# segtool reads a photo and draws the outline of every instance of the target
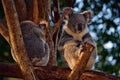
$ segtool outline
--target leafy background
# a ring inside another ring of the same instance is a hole
[[[98,50],[98,54],[94,67],[94,69],[98,70],[111,74],[120,76],[120,0],[60,0],[60,6],[61,12],[63,8],[69,6],[73,7],[76,12],[81,12],[87,10],[92,10],[94,14],[92,19],[92,23],[89,26],[89,28],[90,32],[97,44]],[[11,56],[10,52],[10,48],[8,44],[1,35],[0,37],[0,62],[14,62],[14,61]],[[3,19],[4,15],[3,8],[0,0],[0,19]],[[0,80],[3,80],[4,77],[0,77]],[[58,63],[60,66],[60,63],[58,59]],[[30,0],[26,0],[26,2],[28,1]],[[5,80],[9,80],[8,79],[4,79]],[[58,58],[59,60],[59,55]],[[12,78],[11,80],[13,80]],[[51,3],[52,5],[52,2]]]

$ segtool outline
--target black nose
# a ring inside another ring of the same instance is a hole
[[[78,31],[82,31],[82,24],[80,22],[78,25]]]

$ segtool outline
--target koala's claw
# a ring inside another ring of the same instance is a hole
[[[84,49],[84,46],[82,45],[79,46],[80,52]]]

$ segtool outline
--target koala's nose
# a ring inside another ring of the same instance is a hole
[[[78,25],[78,30],[81,31],[82,31],[82,24],[80,22]]]

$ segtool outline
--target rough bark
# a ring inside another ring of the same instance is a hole
[[[38,1],[40,0],[33,0],[33,21],[36,23],[38,23],[39,19],[39,14],[38,5]]]
[[[24,46],[23,38],[22,38],[20,26],[16,10],[14,3],[14,1],[12,0],[2,0],[2,2],[4,10],[7,23],[8,27],[9,34],[10,40],[10,45],[13,51],[14,56],[15,55],[17,62],[20,67],[20,69],[21,69],[24,76],[25,80],[37,80],[37,78],[34,71],[33,67],[27,55],[27,52]]]
[[[0,22],[0,33],[5,39],[9,44],[9,34],[7,28],[5,27],[1,21]]]
[[[42,23],[44,21],[49,21],[50,9],[50,0],[30,0],[27,10],[28,10],[28,19],[33,21],[34,22],[38,24]]]
[[[34,6],[33,8],[34,3],[33,5],[34,1],[33,3],[34,0],[29,0],[29,2],[27,8],[27,19],[33,21],[33,10]],[[36,6],[37,6],[37,5],[36,4]]]
[[[40,0],[30,0],[29,3],[27,11],[28,9],[28,19],[38,24],[39,18],[39,14],[38,5],[38,1]]]
[[[48,63],[48,66],[56,66],[57,65],[56,56],[54,45],[51,34],[49,29],[47,27],[46,32],[46,39],[48,44],[50,48],[50,59]]]
[[[39,17],[38,23],[40,23],[44,21],[47,21],[49,24],[49,16],[51,11],[50,6],[51,8],[50,4],[50,0],[38,0],[38,4],[39,10],[38,8],[39,14],[38,19]]]
[[[26,20],[27,16],[27,12],[26,5],[24,1],[25,0],[14,0],[16,9],[18,16],[20,22],[24,20]]]
[[[38,76],[40,76],[39,79],[44,80],[67,80],[67,78],[71,71],[70,69],[66,68],[53,66],[53,67],[48,66],[42,67],[43,66],[39,67],[35,67],[35,70]],[[115,76],[101,72],[97,71],[89,70],[85,70],[82,74],[80,78],[80,80],[120,80],[120,77],[116,76]],[[12,77],[21,78],[23,77],[20,69],[18,65],[16,64],[10,64],[4,63],[0,63],[0,74],[1,76]]]
[[[14,0],[15,4],[16,10],[18,14],[19,21],[21,21],[25,20],[27,16],[26,17],[27,13],[26,10],[27,12],[26,7],[24,0]],[[5,19],[4,19],[0,21],[0,33],[5,39],[9,44],[9,35],[8,30],[6,26],[7,24]]]

